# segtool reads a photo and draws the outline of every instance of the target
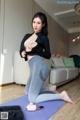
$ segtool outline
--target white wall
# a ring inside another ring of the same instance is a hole
[[[2,64],[2,46],[3,34],[4,28],[3,30],[3,25],[4,19],[3,21],[4,18],[4,0],[3,1],[1,0],[0,1],[0,84],[2,79],[3,68],[1,67],[3,67]]]
[[[80,55],[80,40],[76,41],[77,42],[72,42],[73,37],[74,39],[74,34],[72,34],[71,36],[70,34],[69,40],[70,38],[69,43],[69,55],[74,55],[72,54]]]
[[[57,54],[55,53],[60,54],[66,56],[68,55],[68,43],[69,37],[66,31],[63,30],[65,29],[63,29],[49,16],[48,15],[48,19],[49,23],[48,21],[49,25],[49,34],[50,42],[51,50],[52,54]]]
[[[1,0],[0,1],[0,67],[1,65]],[[0,69],[0,77],[1,75],[1,67]]]
[[[13,68],[13,60],[14,52],[20,48],[20,43],[23,37],[26,33],[31,32],[32,28],[31,30],[31,21],[33,12],[32,10],[33,4],[32,0],[1,0],[2,3],[4,1],[3,7],[1,6],[3,10],[2,9],[2,14],[5,14],[2,16],[5,16],[3,21],[5,22],[3,22],[4,28],[4,33],[1,34],[5,34],[4,35],[3,39],[0,40],[0,42],[3,41],[3,47],[2,45],[3,49],[4,62],[3,73],[3,77],[1,81],[0,79],[0,82],[7,83],[13,82],[13,72],[12,74]]]
[[[0,1],[0,55],[1,53],[1,0]]]

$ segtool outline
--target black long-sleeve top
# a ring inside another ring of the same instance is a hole
[[[24,59],[27,60],[27,55],[38,55],[47,59],[50,59],[51,55],[49,42],[48,37],[43,34],[43,33],[40,32],[35,34],[39,37],[36,39],[37,44],[38,45],[33,48],[32,49],[30,52],[26,52],[26,55]],[[33,34],[26,34],[23,39],[20,46],[20,54],[22,58],[21,52],[22,54],[22,51],[25,51],[24,42]]]

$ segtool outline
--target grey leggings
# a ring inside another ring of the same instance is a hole
[[[47,101],[51,100],[55,100],[60,99],[60,97],[59,93],[53,93],[49,91],[46,91],[46,88],[44,88],[44,83],[47,79],[49,75],[50,71],[47,65],[44,61],[44,58],[41,57],[37,55],[33,55],[35,56],[30,60],[29,61],[30,72],[30,76],[26,87],[25,88],[25,93],[27,90],[28,96],[28,98],[29,102],[36,103]]]

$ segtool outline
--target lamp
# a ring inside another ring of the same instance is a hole
[[[76,4],[75,3],[74,9],[76,14],[79,15],[80,15],[80,2]]]
[[[75,42],[80,40],[80,35],[79,35],[71,40],[73,41],[71,42]]]

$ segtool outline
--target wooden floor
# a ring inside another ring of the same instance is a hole
[[[51,120],[80,120],[80,79],[76,79],[78,80],[75,80],[69,83],[58,88],[58,90],[59,92],[63,90],[66,90],[74,101],[75,101],[75,105],[72,105],[68,103],[65,103],[65,104],[58,112],[51,116]],[[9,85],[1,87],[0,88],[0,103],[1,103],[15,99],[23,95],[24,95],[24,86],[13,84],[14,85]]]
[[[20,85],[12,84],[11,85],[7,85],[7,86],[0,87],[0,103],[3,103],[17,98],[23,95],[24,95],[24,86]]]
[[[74,101],[75,103],[75,105],[69,104],[70,103],[65,103],[65,105],[56,113],[54,113],[56,114],[51,116],[51,120],[80,120],[80,79],[76,79],[78,80],[75,80],[65,85],[60,87],[59,90],[60,91],[64,90],[65,89],[69,94]]]

